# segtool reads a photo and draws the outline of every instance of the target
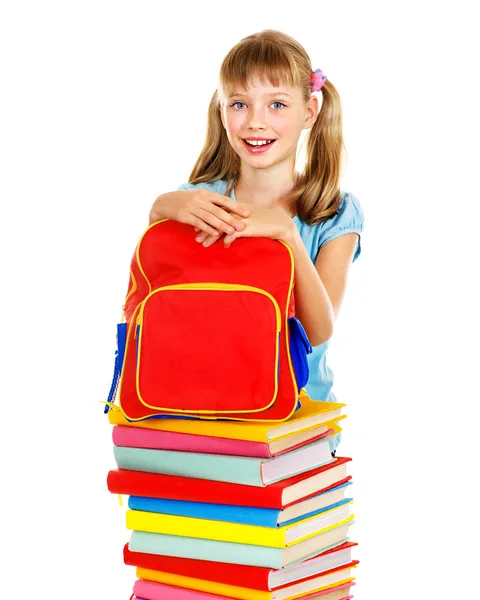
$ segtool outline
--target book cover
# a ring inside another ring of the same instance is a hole
[[[149,498],[145,497],[130,496],[128,500],[128,507],[133,510],[157,513],[202,519],[274,528],[279,526],[278,521],[281,511],[272,509],[255,507],[246,507],[230,505]],[[317,515],[336,507],[352,501],[352,498],[345,498],[340,501],[290,520],[282,525],[292,524],[309,517]]]
[[[346,542],[349,528],[354,519],[326,533],[292,547],[295,552],[283,549],[204,539],[152,533],[139,531],[132,531],[128,545],[130,551],[136,552],[219,562],[258,567],[267,567],[273,569],[281,569],[313,557],[319,554]]]
[[[289,434],[332,422],[346,417],[341,412],[345,404],[334,402],[316,401],[304,396],[301,400],[301,406],[288,421],[277,423],[230,421],[214,419],[202,419],[152,418],[141,421],[128,421],[119,409],[108,411],[109,422],[114,425],[130,426],[157,430],[245,440],[261,442],[267,442]]]
[[[135,600],[143,600],[143,596],[149,600],[231,600],[232,597],[226,597],[190,589],[178,587],[142,579],[138,579],[134,585]],[[349,582],[333,586],[326,589],[302,596],[301,600],[349,600],[354,597],[348,594],[355,582],[350,580]]]
[[[322,465],[335,462],[331,456],[328,440],[323,439],[298,449],[270,459],[212,454],[204,454],[185,452],[114,446],[114,455],[117,466],[121,469],[143,471],[152,473],[176,475],[184,477],[220,481],[261,487],[303,472],[309,471]]]
[[[284,548],[329,531],[345,523],[354,516],[350,514],[350,502],[342,506],[331,509],[319,515],[307,518],[291,525],[273,528],[209,520],[132,510],[126,510],[126,527],[130,530],[221,541],[280,548]]]
[[[273,591],[262,591],[242,586],[233,586],[191,577],[185,577],[163,572],[149,570],[138,567],[135,574],[139,579],[186,588],[203,592],[220,595],[241,600],[287,600],[327,590],[339,585],[350,583],[354,578],[351,571],[358,561],[352,561],[351,563],[325,573],[307,582],[293,585]],[[301,592],[302,588],[308,591]]]
[[[269,591],[279,586],[278,581],[296,581],[304,579],[310,575],[351,562],[351,549],[358,544],[352,542],[346,542],[297,565],[278,570],[269,568],[185,558],[137,552],[130,551],[127,543],[124,547],[123,552],[124,564],[156,571],[160,571],[237,586],[241,581],[249,587],[263,591]]]
[[[120,425],[115,425],[112,430],[112,438],[114,445],[128,447],[203,453],[208,454],[218,454],[249,457],[270,458],[340,432],[341,428],[337,424],[330,428],[326,425],[315,428],[309,431],[295,434],[281,438],[284,444],[289,444],[286,448],[282,447],[277,451],[280,442],[258,442],[252,441],[164,431],[135,427],[128,427]]]

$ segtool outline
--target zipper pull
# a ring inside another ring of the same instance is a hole
[[[140,329],[141,321],[140,315],[139,315],[136,320],[135,328],[134,333],[134,339],[136,339]]]

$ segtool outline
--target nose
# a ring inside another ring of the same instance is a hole
[[[249,129],[253,129],[257,130],[258,129],[262,130],[267,128],[265,113],[264,108],[256,108],[258,109],[252,107],[249,111],[248,114],[247,126]]]

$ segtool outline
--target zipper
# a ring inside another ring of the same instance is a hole
[[[274,396],[269,406],[272,404],[278,393],[278,388],[280,365],[280,350],[282,321],[280,308],[275,298],[268,292],[260,288],[246,285],[208,282],[202,283],[194,283],[170,285],[158,288],[150,292],[140,304],[139,311],[135,321],[134,333],[136,357],[136,378],[137,394],[142,403],[149,407],[158,409],[159,407],[151,406],[143,399],[139,386],[139,378],[142,340],[141,333],[146,304],[151,297],[155,294],[166,291],[196,291],[219,291],[224,292],[245,291],[257,293],[262,295],[269,299],[275,310],[275,330],[275,374]],[[218,412],[208,409],[206,410],[200,410],[194,412],[203,413]],[[251,410],[240,410],[237,412],[256,412],[263,409]],[[183,412],[175,408],[174,412]]]
[[[135,339],[139,333],[143,320],[143,314],[145,305],[149,298],[155,294],[162,291],[180,290],[221,291],[249,291],[259,293],[269,298],[274,306],[276,314],[276,330],[278,334],[281,332],[281,313],[277,302],[273,296],[268,292],[256,287],[237,284],[202,283],[196,283],[194,284],[180,284],[167,286],[155,289],[147,295],[145,299],[141,302],[141,306],[137,317],[134,335]]]

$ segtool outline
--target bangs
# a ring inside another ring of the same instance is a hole
[[[225,98],[231,96],[239,87],[246,89],[252,80],[258,78],[262,84],[277,87],[284,85],[291,87],[301,87],[300,76],[296,65],[291,56],[291,49],[287,49],[274,43],[269,43],[266,39],[257,39],[248,40],[234,48],[226,58],[222,66],[220,74],[220,87]]]

